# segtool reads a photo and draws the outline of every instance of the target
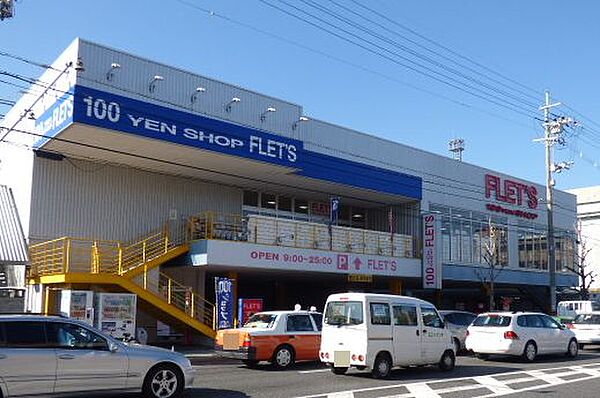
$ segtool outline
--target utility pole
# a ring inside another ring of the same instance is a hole
[[[552,173],[570,168],[572,162],[557,164],[552,163],[552,148],[554,144],[563,142],[561,135],[565,126],[577,124],[571,118],[561,117],[554,119],[550,119],[550,109],[562,104],[560,102],[554,103],[550,103],[550,93],[546,89],[545,96],[545,104],[538,108],[544,112],[544,138],[540,140],[545,142],[546,187],[547,228],[547,247],[548,259],[549,281],[549,312],[554,315],[556,311],[556,259],[554,235],[553,210],[553,190],[555,183]]]

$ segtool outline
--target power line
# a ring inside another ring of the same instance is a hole
[[[426,66],[420,66],[422,69],[443,76],[442,78],[438,77],[383,53],[373,49],[369,45],[373,46],[378,49],[411,63],[415,62],[397,52],[388,49],[361,37],[347,30],[331,24],[330,22],[322,19],[282,0],[278,1],[287,5],[320,21],[328,26],[333,26],[346,34],[366,43],[366,45],[349,38],[317,23],[308,20],[294,13],[280,7],[265,0],[257,0],[262,3],[279,11],[351,44],[412,71],[466,93],[529,118],[540,119],[532,113],[528,113],[522,109],[495,95],[485,92],[481,93],[482,90],[453,78]],[[463,86],[470,88],[466,90]]]
[[[541,96],[541,91],[530,87],[484,65],[467,56],[464,55],[436,41],[429,38],[413,29],[390,18],[384,14],[377,11],[356,0],[349,0],[353,3],[389,22],[433,45],[459,58],[469,62],[476,66],[493,74],[513,84],[536,94],[536,96],[530,96],[530,98],[535,99]]]
[[[534,109],[538,108],[536,104],[523,99],[513,94],[489,84],[476,77],[470,76],[455,68],[444,64],[434,59],[383,35],[337,13],[330,9],[311,0],[300,0],[301,2],[334,18],[339,21],[341,21],[350,26],[382,41],[406,52],[417,58],[435,66],[436,67],[483,87],[488,90],[512,99]],[[387,29],[382,25],[341,5],[346,10],[361,18],[377,25],[393,33],[397,33]],[[423,65],[417,62],[411,61],[416,65],[423,67]],[[339,5],[336,1],[330,0],[333,3]]]

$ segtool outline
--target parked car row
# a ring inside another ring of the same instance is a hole
[[[394,367],[436,365],[443,371],[454,369],[457,353],[462,350],[473,352],[478,358],[487,359],[492,355],[505,355],[522,357],[525,361],[534,361],[539,354],[563,354],[575,358],[583,344],[600,344],[600,312],[586,315],[579,315],[567,326],[544,314],[533,312],[491,312],[478,315],[464,311],[438,311],[431,303],[411,297],[361,293],[344,293],[332,295],[327,299],[324,314],[312,311],[280,311],[264,312],[253,315],[242,328],[217,331],[216,349],[222,357],[239,359],[252,368],[262,361],[271,362],[276,368],[285,369],[293,365],[295,361],[318,360],[328,365],[334,374],[345,374],[349,368],[370,371],[374,378],[386,378]]]

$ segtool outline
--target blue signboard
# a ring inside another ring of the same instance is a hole
[[[161,106],[77,85],[75,89],[75,105],[73,121],[108,129],[121,131],[149,138],[157,139],[208,150],[294,168],[300,163],[303,149],[302,142],[259,130]]]
[[[76,84],[73,94],[66,94],[40,118],[36,128],[46,136],[35,145],[39,148],[71,123],[79,123],[154,139],[291,168],[290,173],[298,176],[417,199],[422,198],[422,178],[407,174],[305,149],[304,142],[254,128],[211,118],[188,112],[82,86]],[[97,130],[97,134],[102,134],[103,130]]]
[[[217,317],[217,329],[225,329],[233,327],[233,312],[234,308],[233,305],[234,300],[233,293],[233,284],[232,279],[216,277],[215,280],[216,305]]]
[[[41,134],[45,136],[37,140],[37,141],[34,145],[35,148],[39,148],[45,144],[51,138],[55,136],[72,123],[74,106],[73,99],[73,95],[71,92],[67,92],[61,97],[49,108],[41,115],[37,117],[35,126],[36,134]]]

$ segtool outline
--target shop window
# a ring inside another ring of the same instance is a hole
[[[245,206],[258,207],[259,203],[259,196],[258,192],[254,191],[244,191],[243,196],[243,205]]]
[[[441,229],[442,235],[442,260],[446,262],[450,262],[450,251],[451,245],[450,236],[450,230],[451,226],[449,217],[442,217],[442,225]]]
[[[340,208],[339,220],[341,221],[342,220],[348,222],[350,222],[351,218],[351,209],[350,207],[345,205],[341,205]]]
[[[295,199],[294,204],[294,212],[297,213],[304,214],[308,214],[309,204],[308,206],[308,201]]]
[[[279,196],[278,199],[278,210],[283,211],[291,212],[292,210],[292,199],[288,197],[284,196]]]
[[[262,193],[261,196],[261,208],[264,209],[271,209],[275,210],[277,205],[276,197],[277,196],[272,194]]]

